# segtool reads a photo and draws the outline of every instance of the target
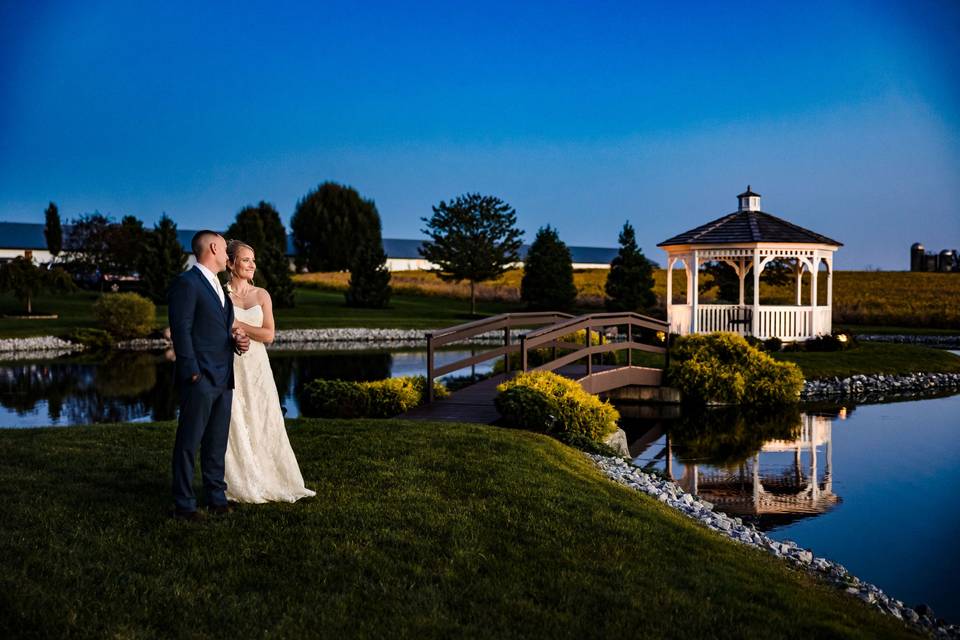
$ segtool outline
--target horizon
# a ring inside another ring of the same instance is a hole
[[[103,2],[0,3],[0,175],[0,219],[41,224],[48,201],[56,202],[65,223],[81,214],[134,215],[151,227],[165,211],[180,227],[226,228],[243,205],[273,202],[287,228],[297,200],[326,180],[349,185],[377,204],[386,238],[418,240],[432,205],[470,191],[496,195],[515,208],[526,243],[547,223],[571,246],[615,247],[624,221],[631,221],[646,257],[663,262],[658,242],[736,210],[736,195],[749,184],[763,196],[761,210],[845,243],[836,255],[838,270],[908,270],[910,245],[918,241],[931,251],[960,248],[960,21],[960,5],[947,3],[850,2],[794,7],[747,3],[732,10],[709,2],[683,8],[615,2],[579,6],[543,4],[415,5],[294,4],[277,7],[254,3],[232,8],[171,3],[152,7]]]

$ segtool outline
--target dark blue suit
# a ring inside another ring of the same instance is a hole
[[[232,333],[234,318],[233,305],[225,294],[225,305],[221,304],[218,295],[198,268],[194,267],[177,277],[168,292],[169,320],[176,361],[176,380],[180,398],[180,411],[173,456],[173,496],[177,508],[184,511],[196,510],[196,500],[192,487],[196,454],[199,446],[205,499],[209,506],[225,505],[224,457],[227,446],[234,383],[233,364],[235,345]],[[191,382],[193,375],[200,375],[196,382]]]

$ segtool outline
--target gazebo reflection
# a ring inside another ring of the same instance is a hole
[[[799,519],[825,513],[842,501],[833,491],[832,444],[832,421],[828,416],[801,414],[801,427],[795,440],[769,440],[749,459],[733,468],[723,468],[690,463],[674,463],[669,440],[667,439],[666,474],[685,490],[698,495],[714,504],[716,508],[731,515],[746,516],[758,520],[761,527],[765,529],[784,525]]]
[[[713,414],[690,416],[662,415],[657,419],[638,414],[632,428],[627,428],[630,451],[635,463],[642,467],[656,468],[682,488],[712,503],[718,510],[753,521],[762,529],[776,528],[800,519],[828,512],[843,500],[833,492],[832,422],[834,418],[845,419],[848,408],[807,413],[786,414],[772,421],[729,410]]]

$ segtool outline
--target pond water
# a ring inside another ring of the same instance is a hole
[[[637,417],[624,421],[636,464],[655,467],[726,512],[754,523],[777,540],[792,540],[821,556],[840,562],[856,576],[873,583],[910,606],[923,602],[932,606],[937,616],[960,621],[960,592],[954,586],[960,570],[960,501],[960,394],[948,397],[874,405],[838,406],[764,421],[727,415],[656,420]]]
[[[751,521],[777,539],[791,539],[819,555],[843,563],[850,571],[910,605],[925,602],[946,619],[960,622],[960,592],[952,587],[956,575],[960,574],[960,553],[956,541],[960,533],[960,396],[876,405],[825,406],[768,417],[718,412],[681,417],[678,407],[620,406],[635,463],[656,468],[725,511]],[[178,401],[173,384],[173,363],[168,354],[139,352],[104,356],[76,355],[51,360],[0,362],[0,427],[64,426],[105,422],[175,419]],[[344,351],[274,351],[270,354],[274,375],[288,417],[299,416],[299,397],[305,384],[316,378],[375,380],[392,376],[425,374],[427,356],[422,348],[392,350]],[[438,366],[471,355],[470,347],[437,352]],[[478,375],[490,371],[490,365],[476,367]]]
[[[105,422],[171,420],[176,417],[178,398],[173,384],[174,366],[170,353],[120,352],[109,355],[79,355],[47,360],[0,362],[0,427],[64,426]],[[287,411],[287,417],[299,417],[299,398],[305,384],[316,378],[335,378],[358,381],[377,380],[395,376],[426,374],[426,351],[412,348],[400,350],[340,351],[272,351],[270,360],[281,401]],[[436,367],[472,355],[469,348],[436,351]],[[475,374],[490,372],[491,363],[475,366]],[[470,368],[457,373],[470,376]]]

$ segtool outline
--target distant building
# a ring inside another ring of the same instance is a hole
[[[45,263],[51,261],[52,257],[46,247],[46,242],[43,231],[45,225],[36,223],[0,222],[0,262],[5,262],[15,257],[29,254],[37,263]],[[422,240],[383,238],[383,247],[387,257],[387,266],[390,271],[411,270],[426,270],[435,266],[421,257],[418,251],[423,242]],[[609,268],[609,263],[617,255],[618,249],[597,247],[569,246],[574,269]],[[189,254],[188,267],[195,262],[190,249],[190,245],[194,230],[178,229],[178,238],[185,253]],[[295,254],[292,237],[288,233],[286,255],[292,260]],[[530,245],[523,245],[520,252],[521,258],[525,257]],[[68,232],[68,227],[64,227],[64,237]]]
[[[910,251],[910,271],[915,272],[951,272],[960,273],[960,257],[955,249],[944,249],[939,252],[927,253],[924,247],[921,243],[917,242],[912,245]]]

